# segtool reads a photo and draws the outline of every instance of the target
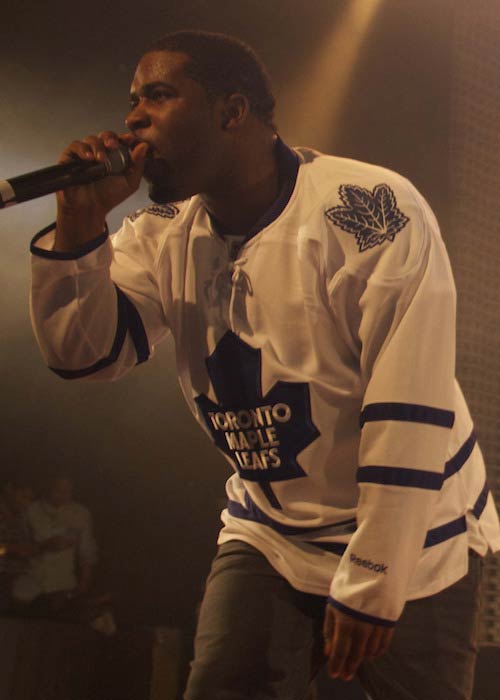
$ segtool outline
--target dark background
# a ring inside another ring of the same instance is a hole
[[[382,164],[403,173],[418,186],[438,214],[447,244],[453,249],[453,233],[448,228],[451,206],[448,173],[453,0],[307,0],[143,2],[33,2],[18,2],[2,12],[0,128],[0,177],[5,178],[52,164],[70,140],[107,128],[121,131],[128,104],[128,88],[137,59],[150,42],[166,32],[183,28],[198,28],[231,33],[252,44],[268,66],[280,106],[276,115],[281,134],[290,145],[311,145],[323,151]],[[171,340],[158,347],[153,360],[116,384],[63,382],[45,368],[28,323],[29,241],[34,233],[54,219],[55,199],[51,196],[0,212],[0,328],[0,469],[27,468],[40,479],[52,468],[67,469],[77,477],[79,499],[93,510],[100,549],[99,578],[102,586],[114,594],[122,614],[136,623],[190,626],[214,548],[229,467],[215,451],[185,407],[177,383]],[[110,228],[118,226],[123,214],[147,203],[142,191],[111,216]]]

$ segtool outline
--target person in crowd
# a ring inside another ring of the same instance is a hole
[[[15,600],[13,593],[16,581],[28,571],[31,557],[37,552],[37,547],[32,539],[26,516],[26,512],[34,497],[33,489],[30,480],[18,473],[5,477],[0,495],[0,612],[9,612],[16,609]]]
[[[54,612],[64,609],[70,601],[82,596],[88,592],[97,556],[97,549],[90,511],[84,506],[74,500],[73,494],[74,488],[73,479],[68,474],[57,474],[49,479],[43,489],[43,497],[33,502],[27,510],[26,515],[32,538],[38,550],[31,562],[29,574],[17,587],[16,594],[21,599],[38,599],[40,605],[44,604]]]

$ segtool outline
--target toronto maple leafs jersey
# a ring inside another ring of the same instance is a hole
[[[32,317],[38,341],[49,366],[63,378],[115,379],[149,357],[154,347],[169,331],[175,340],[180,385],[193,414],[232,466],[219,541],[244,540],[259,549],[294,588],[328,597],[332,605],[363,620],[389,626],[396,624],[406,600],[434,594],[466,574],[468,546],[483,554],[500,548],[499,524],[469,412],[455,377],[455,292],[448,259],[434,216],[426,202],[407,180],[387,169],[302,149],[293,151],[278,143],[282,191],[274,204],[237,249],[224,238],[197,196],[181,204],[150,207],[127,218],[115,236],[103,235],[72,254],[52,252],[53,232],[46,228],[33,241]]]

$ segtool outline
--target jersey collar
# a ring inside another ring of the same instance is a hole
[[[284,210],[288,203],[294,190],[300,163],[298,155],[282,141],[278,136],[275,145],[278,164],[279,190],[278,196],[269,208],[258,220],[250,230],[243,240],[246,242],[252,238],[278,218]],[[224,236],[224,233],[216,220],[209,214],[214,231],[219,235]]]

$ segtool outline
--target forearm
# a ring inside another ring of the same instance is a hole
[[[55,370],[70,371],[85,370],[109,356],[113,346],[118,324],[118,311],[117,290],[111,278],[110,271],[112,252],[110,244],[105,235],[95,241],[91,250],[83,251],[77,255],[53,252],[54,230],[43,232],[33,241],[31,311],[32,322],[39,346],[48,365]]]

